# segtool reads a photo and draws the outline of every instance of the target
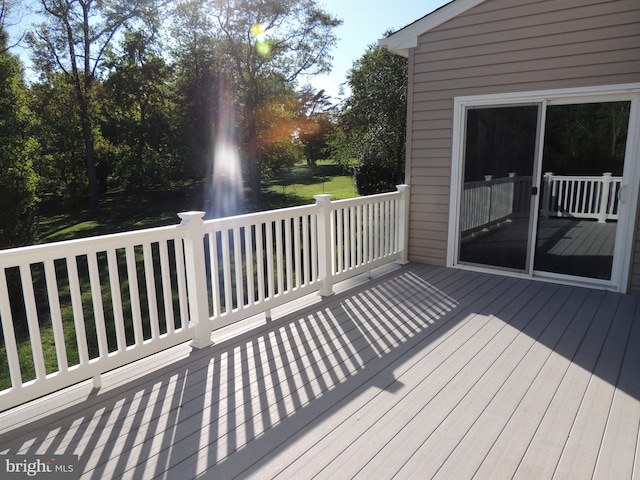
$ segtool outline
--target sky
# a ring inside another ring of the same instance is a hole
[[[309,83],[317,89],[324,89],[335,101],[339,101],[343,97],[339,95],[340,84],[345,82],[347,73],[353,67],[353,62],[360,58],[371,44],[377,44],[378,39],[382,38],[387,30],[397,31],[449,2],[448,0],[319,0],[319,4],[323,6],[326,11],[343,20],[343,24],[335,30],[338,41],[333,51],[333,68],[331,74],[309,78]]]
[[[306,79],[316,90],[324,89],[327,94],[333,98],[334,103],[338,103],[344,96],[339,94],[341,84],[345,82],[347,73],[353,66],[353,62],[360,58],[366,51],[368,46],[376,44],[387,30],[396,31],[426,15],[449,2],[451,0],[318,0],[318,4],[322,6],[325,10],[342,20],[343,24],[334,31],[338,40],[333,52],[333,68],[331,74],[313,77]],[[14,52],[22,57],[27,64],[28,52],[23,48],[18,47]],[[28,16],[24,19],[24,23],[31,23],[32,18]],[[13,29],[9,29],[12,34],[17,34]],[[305,83],[305,79],[300,79],[301,83]]]

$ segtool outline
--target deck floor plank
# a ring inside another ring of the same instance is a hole
[[[453,375],[442,375],[442,371],[463,372],[465,368],[480,352],[489,343],[497,336],[504,324],[494,316],[474,313],[467,316],[463,329],[472,331],[463,333],[468,341],[453,350],[450,344],[446,345],[443,353],[447,358],[445,362],[437,363],[425,356],[398,380],[410,388],[397,393],[398,400],[385,402],[372,418],[374,422],[371,428],[348,445],[322,472],[321,478],[329,478],[344,474],[350,478],[360,472],[370,459],[383,458],[386,447],[397,438],[398,434],[404,431],[408,425],[416,425],[416,421],[425,409],[435,412],[447,407],[445,400],[464,395],[468,388],[468,384],[471,380],[461,374]],[[496,299],[486,298],[494,304],[496,309],[503,308],[500,304],[509,302],[508,290]],[[394,461],[398,461],[402,453],[398,451]],[[385,470],[379,470],[378,474],[386,477]],[[421,436],[413,436],[413,443],[418,440]],[[393,468],[387,461],[384,468]],[[461,336],[462,332],[458,332],[456,336]],[[354,459],[361,459],[362,464]]]
[[[500,319],[507,322],[499,337],[486,347],[485,353],[491,361],[486,370],[479,372],[482,374],[456,406],[442,417],[442,421],[401,470],[402,478],[411,478],[417,475],[424,475],[428,478],[435,476],[451,455],[460,441],[478,420],[484,411],[492,402],[502,386],[511,376],[528,351],[535,343],[535,339],[543,332],[546,325],[563,307],[567,300],[566,292],[560,291],[556,285],[548,288],[530,304],[515,303],[521,310],[516,312],[514,317],[500,315]],[[472,370],[483,370],[474,368],[477,363],[474,360]]]
[[[504,332],[510,329],[505,322],[518,312],[521,307],[516,307],[511,296],[506,294],[501,297],[505,304],[503,308],[495,303],[491,305],[491,320],[497,323],[496,329],[491,332],[491,337],[474,338],[472,356],[462,364],[458,370],[451,371],[446,365],[437,374],[442,377],[451,379],[447,385],[438,392],[438,396],[429,402],[424,402],[423,396],[419,394],[414,395],[406,400],[421,407],[415,416],[405,423],[400,430],[358,475],[363,478],[370,477],[372,471],[380,470],[391,475],[401,470],[405,462],[420,455],[421,447],[440,435],[438,433],[452,413],[464,405],[471,391],[477,386],[495,361],[497,352],[508,348],[513,332]],[[540,308],[541,304],[535,305],[539,299],[536,295],[540,290],[531,287],[529,292],[520,294],[525,305],[527,297],[531,301],[533,309]],[[428,456],[438,462],[437,455],[430,451]],[[412,448],[398,448],[401,444],[414,446]],[[468,368],[477,364],[479,368]],[[454,373],[453,377],[449,372]]]
[[[559,478],[589,478],[593,476],[603,438],[623,360],[625,349],[619,347],[625,344],[631,329],[635,308],[635,297],[621,297],[616,312],[611,311],[614,321],[604,344],[570,433],[555,474]]]
[[[319,423],[313,427],[316,433],[297,440],[293,437],[290,441],[296,440],[284,455],[275,455],[271,458],[269,463],[274,465],[274,469],[265,471],[264,467],[260,469],[260,475],[268,473],[270,478],[286,466],[282,472],[286,477],[295,478],[301,473],[295,470],[298,466],[305,475],[309,475],[312,470],[312,463],[319,458],[325,458],[328,454],[327,450],[335,449],[335,438],[340,438],[343,443],[346,438],[357,438],[367,426],[369,421],[374,421],[377,406],[376,402],[382,397],[386,396],[389,391],[395,394],[397,389],[405,389],[406,385],[400,382],[398,376],[402,376],[407,367],[403,366],[395,370],[393,364],[389,362],[377,376],[375,388],[370,388],[369,383],[353,392],[343,401],[343,405],[329,416],[323,417]],[[430,351],[424,354],[431,354],[434,362],[441,362],[447,359],[446,350],[438,347],[444,343],[452,341],[459,345],[470,339],[457,335],[458,325],[430,344]],[[301,458],[303,453],[311,449],[315,452],[314,458],[308,458],[300,465],[296,465],[296,461]],[[355,425],[348,421],[356,417],[358,421]],[[455,292],[447,289],[450,294]],[[380,402],[385,405],[386,400]],[[323,464],[319,462],[321,469]]]
[[[535,341],[528,345],[522,356],[516,356],[512,359],[514,366],[507,377],[499,386],[495,394],[484,407],[482,411],[466,432],[462,432],[458,441],[437,473],[437,478],[471,478],[477,471],[500,436],[505,430],[508,423],[521,409],[527,396],[532,394],[532,387],[552,354],[552,347],[557,345],[586,298],[586,292],[574,289],[570,294],[563,288],[558,294],[567,296],[567,303],[552,316],[549,316],[549,321]],[[544,324],[543,316],[547,313],[540,312],[536,320]],[[510,450],[513,445],[508,445]]]
[[[576,416],[578,410],[583,400],[594,367],[610,327],[612,318],[611,312],[616,310],[619,297],[612,294],[606,294],[596,314],[597,321],[591,325],[565,376],[535,434],[514,476],[515,479],[552,478],[555,471]]]
[[[28,407],[18,407],[16,416],[0,414],[0,454],[79,454],[82,479],[125,478],[283,478],[435,478],[478,479],[631,478],[637,468],[640,424],[640,310],[638,297],[458,270],[411,264],[369,281],[351,281],[338,288],[335,297],[303,299],[281,309],[272,322],[256,321],[253,325],[219,333],[220,343],[197,352],[183,345],[105,375],[102,390],[91,392],[81,386],[57,394],[58,407],[47,416],[44,399],[30,422]]]
[[[637,318],[640,314],[637,297],[633,297],[636,301],[636,309],[634,315],[634,323],[625,348],[625,357],[616,388],[601,448],[598,457],[594,478],[603,480],[612,479],[631,479],[634,471],[634,459],[637,455],[636,449],[638,444],[640,424],[640,383],[637,379],[640,368],[640,323]]]
[[[604,296],[601,292],[589,292],[587,297],[573,317],[558,343],[554,345],[552,351],[545,352],[545,360],[542,368],[531,384],[518,406],[504,421],[505,425],[498,436],[486,436],[484,441],[492,444],[480,466],[474,474],[478,479],[511,478],[515,473],[540,423],[549,410],[549,407],[571,364],[570,358],[575,354]],[[481,429],[478,436],[482,437],[484,433]],[[542,345],[541,348],[548,349],[548,345]],[[503,415],[497,413],[498,419]],[[563,352],[562,356],[556,352]]]

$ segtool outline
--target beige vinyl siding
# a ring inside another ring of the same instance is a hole
[[[422,35],[416,48],[410,53],[410,99],[408,141],[408,182],[412,185],[409,242],[409,260],[436,265],[446,265],[451,172],[453,106],[455,97],[462,96],[568,88],[640,82],[640,0],[602,0],[488,0],[480,5]],[[640,292],[640,252],[633,273],[634,284]]]

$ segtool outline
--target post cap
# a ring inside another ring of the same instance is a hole
[[[181,212],[177,214],[180,219],[182,220],[181,224],[186,224],[193,220],[201,220],[204,216],[206,212],[200,211],[190,211],[186,212]]]

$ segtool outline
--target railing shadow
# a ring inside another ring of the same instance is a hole
[[[449,334],[474,315],[503,315],[506,322],[540,342],[546,338],[532,336],[534,312],[522,315],[519,310],[545,288],[561,299],[571,287],[547,286],[539,283],[447,269],[413,265],[334,296],[227,341],[202,350],[158,369],[152,374],[122,385],[103,396],[99,394],[74,407],[0,438],[0,454],[79,454],[83,478],[193,478],[206,472],[207,478],[239,478],[268,463],[276,451],[281,455],[297,441],[288,461],[294,461],[310,428],[324,428],[319,420],[348,408],[356,410],[359,397],[373,390],[379,394],[396,391],[403,386],[393,371],[412,357],[434,348]],[[526,289],[528,298],[519,306],[504,307]],[[607,381],[616,383],[617,371],[602,371]],[[637,395],[638,383],[627,384],[625,388]],[[575,354],[559,351],[570,359]],[[544,305],[546,296],[535,300]]]
[[[172,478],[190,478],[212,467],[238,473],[248,466],[246,455],[257,461],[285,437],[304,429],[306,425],[359,388],[394,389],[395,378],[378,374],[381,363],[398,358],[417,341],[423,329],[432,329],[432,318],[415,322],[421,312],[432,311],[441,316],[455,308],[455,301],[408,271],[399,276],[394,274],[351,292],[331,297],[319,306],[296,313],[225,343],[192,353],[189,357],[166,366],[145,377],[123,385],[103,396],[99,394],[55,415],[55,421],[49,418],[28,425],[25,429],[0,436],[0,454],[79,454],[81,470],[87,478],[103,479],[124,476],[143,478],[161,476],[170,469]],[[375,316],[370,313],[372,300],[377,303]],[[403,326],[411,318],[412,327]],[[442,269],[438,275],[451,275]],[[371,321],[360,319],[365,314]],[[410,337],[407,328],[414,332]]]

